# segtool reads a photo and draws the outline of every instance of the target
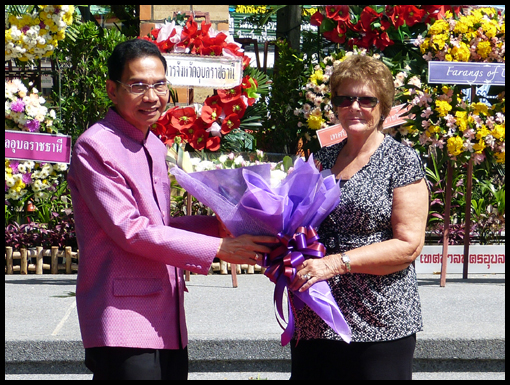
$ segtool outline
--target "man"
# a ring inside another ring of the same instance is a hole
[[[181,268],[206,275],[215,256],[227,262],[254,264],[260,253],[269,252],[270,248],[260,243],[275,243],[274,237],[242,235],[236,238],[220,238],[217,218],[203,216],[171,218],[169,210],[170,192],[168,173],[165,160],[166,147],[148,128],[161,117],[167,103],[166,63],[155,44],[144,40],[136,39],[121,43],[116,47],[108,61],[109,78],[106,82],[107,92],[114,105],[103,120],[90,127],[76,142],[68,177],[73,203],[80,257],[76,294],[78,315],[85,352],[85,363],[94,374],[94,379],[188,379],[187,335],[183,303],[185,287]]]

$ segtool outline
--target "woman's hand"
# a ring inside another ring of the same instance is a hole
[[[257,236],[244,234],[235,238],[222,238],[216,257],[227,262],[237,264],[245,264],[254,265],[262,260],[262,254],[271,252],[272,250],[267,244],[276,244],[280,242],[278,238],[271,236]]]
[[[289,287],[289,289],[294,291],[299,289],[299,292],[303,292],[312,286],[314,283],[326,280],[336,275],[345,273],[346,271],[343,267],[343,263],[341,262],[340,255],[330,255],[326,257],[317,259],[309,259],[304,262],[298,268],[297,274]]]

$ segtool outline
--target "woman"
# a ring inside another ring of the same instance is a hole
[[[417,332],[422,330],[421,310],[415,271],[412,263],[423,247],[428,210],[429,196],[422,165],[416,151],[397,142],[391,136],[382,134],[382,125],[392,106],[394,98],[394,83],[389,69],[379,60],[367,56],[355,55],[346,59],[335,68],[331,77],[332,100],[339,120],[347,134],[347,139],[340,143],[320,150],[315,157],[341,181],[341,202],[321,225],[318,231],[321,240],[327,248],[327,256],[321,259],[309,259],[302,264],[290,289],[304,291],[316,282],[326,280],[352,332],[352,342],[348,345],[307,306],[296,312],[296,331],[291,345],[292,365],[292,379],[411,379],[413,357]]]

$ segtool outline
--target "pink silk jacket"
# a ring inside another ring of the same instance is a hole
[[[166,147],[151,131],[145,138],[142,132],[120,117],[114,110],[110,110],[104,119],[87,129],[76,142],[68,175],[68,183],[71,190],[80,257],[76,293],[78,315],[84,348],[106,346],[164,349],[184,348],[188,342],[183,303],[185,287],[182,269],[202,274],[207,273],[219,247],[217,220],[213,217],[199,216],[170,218],[170,187],[166,161]]]

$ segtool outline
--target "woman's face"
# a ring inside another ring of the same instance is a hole
[[[380,103],[377,103],[374,107],[370,107],[365,103],[355,100],[350,103],[347,102],[345,106],[339,106],[335,107],[338,119],[348,134],[370,134],[377,129],[379,123],[381,118]],[[356,81],[347,81],[340,85],[336,91],[336,96],[365,97],[377,97],[371,86],[364,82]]]

